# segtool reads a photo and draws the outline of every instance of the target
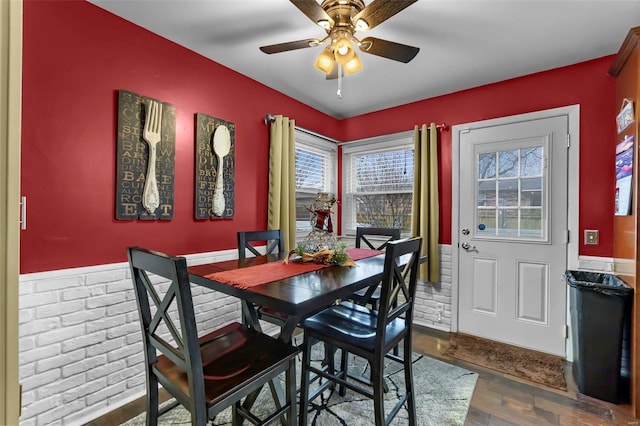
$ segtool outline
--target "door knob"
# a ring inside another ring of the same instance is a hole
[[[467,242],[465,242],[461,244],[461,246],[462,248],[468,251],[475,251],[477,246],[471,245]]]

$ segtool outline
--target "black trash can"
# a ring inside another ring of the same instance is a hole
[[[621,403],[629,400],[630,374],[630,323],[633,289],[617,277],[609,274],[567,270],[565,274],[567,283],[570,287],[570,306],[573,347],[573,374],[578,388],[581,393],[612,403]]]

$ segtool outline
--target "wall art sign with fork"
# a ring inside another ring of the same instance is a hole
[[[201,113],[196,113],[196,151],[195,156],[196,160],[195,175],[195,208],[194,213],[196,219],[219,219],[232,218],[234,214],[235,162],[235,124]]]
[[[124,90],[118,90],[117,168],[116,187],[116,220],[172,220],[174,213],[176,111],[173,105]]]

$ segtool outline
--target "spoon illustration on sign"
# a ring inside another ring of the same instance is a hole
[[[213,138],[213,150],[218,160],[217,165],[216,181],[213,195],[212,210],[214,215],[220,217],[223,215],[225,208],[225,200],[223,191],[224,187],[223,174],[223,169],[224,157],[229,154],[231,146],[231,140],[228,128],[224,125],[220,125],[215,130]]]

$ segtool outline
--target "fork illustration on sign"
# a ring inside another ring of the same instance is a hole
[[[145,123],[143,133],[143,139],[147,142],[149,149],[147,173],[144,186],[142,202],[143,206],[149,214],[153,214],[159,206],[159,195],[156,174],[156,151],[157,145],[161,140],[162,110],[163,107],[161,103],[151,100],[148,104],[146,111]]]

